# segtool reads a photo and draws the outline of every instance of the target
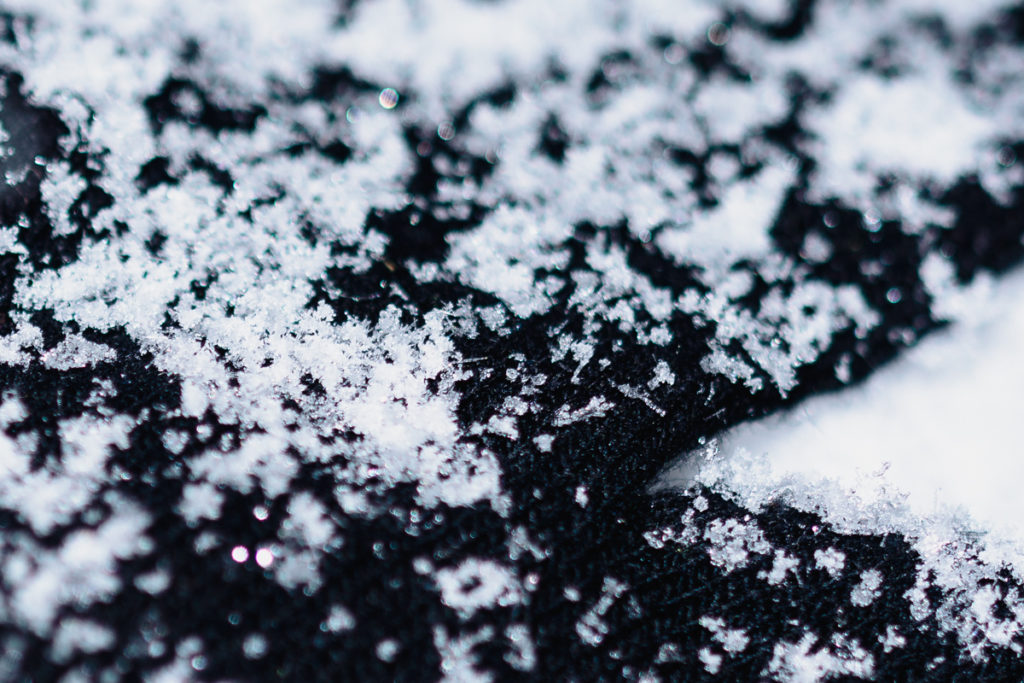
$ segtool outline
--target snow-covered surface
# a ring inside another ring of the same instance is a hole
[[[919,539],[923,553],[929,552],[967,532],[977,535],[984,559],[997,565],[1007,561],[1024,572],[1024,498],[1017,494],[1024,477],[1020,411],[1024,394],[1024,365],[1021,361],[1021,341],[1024,337],[1024,273],[1017,272],[997,281],[982,280],[969,290],[944,293],[951,305],[958,297],[960,316],[859,386],[809,399],[790,410],[737,427],[714,439],[663,478],[667,484],[684,486],[693,480],[738,495],[746,504],[761,505],[775,498],[818,512],[842,528],[880,533],[896,530]]]
[[[824,520],[847,532],[899,533],[911,540],[925,561],[924,570],[937,570],[940,583],[972,595],[1001,568],[1009,567],[1020,577],[1024,572],[1024,499],[1019,494],[1024,475],[1020,411],[1024,394],[1024,365],[1021,361],[1021,341],[1024,337],[1024,272],[1016,272],[997,280],[981,279],[968,289],[952,286],[949,264],[938,257],[925,264],[934,293],[950,311],[951,323],[855,387],[809,399],[784,412],[736,427],[712,440],[664,474],[659,485],[684,488],[698,483],[758,510],[775,500],[820,514]],[[863,605],[881,579],[866,575],[851,600]],[[818,564],[830,572],[843,570],[841,554],[816,553]],[[1012,630],[1020,630],[1024,601],[1010,603],[1017,615]]]
[[[1021,651],[1024,626],[998,611],[1011,599],[981,581],[1017,551],[1012,490],[1013,405],[1003,388],[1024,382],[1011,351],[1024,322],[1019,275],[985,295],[986,271],[1005,267],[989,244],[1020,248],[1010,211],[1024,173],[1012,146],[1024,137],[1024,72],[1019,44],[989,35],[1002,3],[817,1],[810,16],[779,0],[615,0],[174,2],[12,0],[0,18],[3,194],[0,233],[0,579],[0,678],[37,664],[89,680],[139,670],[156,679],[309,674],[372,679],[418,676],[480,681],[520,672],[551,677],[654,679],[700,665],[710,674],[813,680],[890,671],[883,655],[911,644],[900,633],[941,612],[973,661]],[[801,404],[811,417],[781,437],[752,424],[726,436],[719,454],[685,475],[706,488],[673,499],[673,522],[648,518],[647,484],[675,448],[793,397],[871,374],[873,359],[898,353],[947,318],[975,336],[927,340],[863,387],[822,400],[852,412]],[[797,612],[809,579],[846,582],[834,617],[770,616],[720,602],[716,581],[786,594]],[[928,576],[859,559],[852,531],[906,535],[955,598],[929,603]],[[847,535],[810,551],[756,515],[780,494]],[[888,607],[884,591],[912,577],[907,614],[841,623],[838,615]],[[665,618],[651,586],[677,592],[689,610]],[[991,428],[944,437],[934,422],[967,424],[979,410]],[[987,207],[984,241],[960,224],[974,204]],[[873,413],[855,402],[886,406],[902,423],[858,424]],[[717,577],[676,591],[676,573]],[[990,533],[958,546],[954,527]],[[857,438],[883,435],[897,456]],[[824,448],[818,427],[837,423]]]

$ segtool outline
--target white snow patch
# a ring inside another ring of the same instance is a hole
[[[461,619],[467,619],[479,610],[515,604],[522,600],[522,589],[513,569],[489,559],[470,558],[455,567],[438,569],[434,574],[434,578],[440,590],[442,601],[457,612]]]
[[[695,215],[691,223],[663,231],[657,238],[657,245],[683,263],[712,263],[716,261],[735,261],[746,257],[757,258],[771,251],[772,245],[769,232],[787,190],[796,177],[793,171],[783,166],[772,166],[746,181],[736,183],[727,190],[719,207],[705,213]]]
[[[969,105],[963,92],[954,87],[948,73],[931,76],[914,76],[890,81],[874,77],[865,77],[845,83],[832,107],[815,112],[806,123],[819,136],[821,143],[815,147],[816,156],[821,162],[819,191],[823,194],[869,196],[878,174],[888,172],[910,173],[914,177],[949,184],[967,169],[978,164],[983,146],[1002,131],[993,117]]]
[[[840,576],[845,566],[846,557],[844,553],[834,548],[829,548],[824,550],[815,550],[814,555],[815,567],[824,570],[834,579]]]

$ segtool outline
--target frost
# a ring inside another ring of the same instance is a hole
[[[151,572],[137,576],[134,582],[138,588],[152,595],[159,594],[168,588],[171,583],[171,574],[167,571],[162,569],[158,569]]]
[[[642,536],[651,548],[660,549],[665,547],[667,543],[674,543],[685,546],[693,543],[701,537],[701,529],[693,520],[694,512],[691,508],[681,518],[682,529],[677,530],[671,526],[645,532]],[[721,527],[716,527],[716,538],[722,538]]]
[[[772,289],[763,299],[757,315],[732,303],[726,295],[715,293],[701,296],[692,291],[683,296],[682,308],[716,324],[710,355],[701,363],[705,370],[725,375],[735,382],[741,380],[755,392],[764,386],[758,370],[767,375],[784,397],[796,384],[796,369],[813,361],[828,348],[835,333],[851,326],[861,336],[879,322],[879,316],[867,305],[858,289],[849,285],[834,288],[819,282],[809,281],[796,284],[787,295],[780,289]],[[738,342],[758,367],[753,367],[729,354],[726,349],[732,342]]]
[[[655,389],[661,385],[671,385],[675,383],[676,377],[668,365],[665,361],[659,361],[655,368],[654,377],[646,383],[649,389]]]
[[[840,250],[817,225],[796,244],[802,263],[785,256],[772,228],[788,196],[835,202],[861,211],[869,231],[898,218],[909,236],[951,227],[953,212],[931,200],[942,187],[972,175],[1001,199],[1019,176],[1002,138],[1021,134],[1018,55],[996,49],[975,58],[930,36],[933,23],[955,36],[972,36],[1003,3],[817,3],[811,27],[797,40],[771,42],[749,17],[784,23],[792,4],[777,0],[714,2],[549,0],[347,2],[344,23],[333,0],[146,3],[12,0],[0,59],[36,105],[53,107],[67,127],[58,152],[8,169],[8,182],[39,181],[45,225],[21,221],[0,227],[0,250],[11,256],[10,331],[0,338],[0,365],[30,377],[97,375],[79,414],[63,393],[53,416],[36,416],[35,396],[9,396],[0,405],[0,502],[19,522],[0,533],[7,620],[51,642],[55,661],[115,648],[105,627],[74,616],[121,591],[120,562],[152,553],[146,500],[126,498],[161,476],[174,483],[170,510],[196,530],[181,548],[311,594],[321,586],[324,556],[346,545],[344,518],[386,516],[391,493],[408,490],[420,520],[439,509],[487,505],[510,523],[496,543],[513,561],[543,561],[550,547],[519,522],[496,450],[510,444],[550,457],[561,431],[586,430],[633,400],[665,418],[690,368],[675,366],[678,322],[690,317],[709,334],[700,366],[749,389],[795,396],[801,369],[826,358],[842,334],[862,339],[882,321],[858,287],[811,277]],[[741,429],[699,468],[697,480],[755,510],[783,492],[844,530],[899,531],[916,543],[934,580],[962,609],[938,620],[978,654],[986,643],[1013,644],[1020,630],[1020,595],[979,588],[985,562],[1021,567],[1013,466],[997,447],[1015,442],[1013,401],[928,403],[935,383],[913,394],[868,389],[869,405],[886,406],[886,395],[933,417],[924,428],[841,427],[849,439],[815,439],[805,448]],[[479,627],[475,615],[526,603],[538,577],[486,556],[416,561],[463,627],[430,625],[447,679],[488,679],[473,650],[493,639],[515,669],[533,671],[538,655],[527,626]],[[750,518],[694,522],[709,503],[699,496],[677,522],[643,534],[650,549],[706,542],[709,560],[726,574],[771,557],[760,577],[775,587],[798,573],[799,560],[770,544]],[[851,640],[779,642],[768,674],[795,680],[871,674],[873,660]],[[964,369],[988,384],[942,380],[962,397],[1003,396],[1022,381],[1013,371],[1022,324],[1013,314],[1010,333],[984,326],[968,343],[993,362]],[[966,320],[988,296],[984,277],[961,289],[945,256],[926,253],[920,270],[937,319]],[[404,238],[369,225],[398,210],[451,223],[436,258],[395,259]],[[504,371],[462,356],[458,339],[514,338],[538,323],[537,344]],[[608,614],[627,586],[606,576],[601,594],[575,626],[585,645],[597,646],[609,632]],[[460,388],[491,378],[520,388],[463,429]],[[129,410],[150,389],[98,377],[140,359],[180,394]],[[159,654],[165,680],[189,680],[208,666],[198,637]],[[970,435],[923,444],[910,441],[972,407],[993,419]],[[744,78],[700,74],[686,55],[710,42]],[[619,352],[645,346],[656,366],[626,383],[612,379]],[[325,100],[307,97],[322,72],[344,67],[360,85]],[[131,578],[138,590],[159,596],[175,582],[168,564],[159,560]],[[435,305],[410,290],[426,282],[484,294]],[[170,463],[142,474],[121,467],[126,450],[150,448]],[[747,635],[707,616],[713,639],[731,653],[745,649]],[[860,607],[879,599],[882,575],[868,569],[849,598]],[[892,32],[892,76],[874,75],[864,61]],[[836,580],[848,567],[842,551],[815,551],[814,566]],[[559,495],[593,513],[592,492],[577,475]],[[345,283],[382,269],[389,273],[372,296],[354,295]],[[337,634],[356,626],[348,608],[332,605],[321,628]],[[0,134],[4,161],[33,136],[10,123]],[[408,191],[426,163],[442,176],[428,199]],[[372,654],[389,663],[408,657],[397,637],[378,641]],[[242,517],[269,537],[239,538],[229,516],[243,496]],[[260,658],[269,635],[243,630],[241,655]],[[153,114],[145,105],[173,81],[186,84],[165,97],[174,115]],[[806,133],[782,144],[764,132],[791,119]],[[146,186],[139,170],[155,160],[165,164],[170,181]],[[999,466],[964,474],[963,453],[988,454]],[[922,576],[909,597],[914,616],[930,611]],[[844,353],[832,364],[841,383],[854,380],[854,358]],[[697,654],[709,672],[718,672],[724,658],[706,647]],[[660,276],[673,265],[696,280],[668,286]],[[537,137],[552,128],[565,146],[545,151]],[[533,368],[553,361],[568,376],[551,379]],[[906,457],[887,456],[872,437],[887,437]],[[10,428],[30,416],[48,419],[45,428]],[[213,110],[227,110],[221,131],[207,124]],[[811,94],[796,104],[789,89],[796,81]],[[35,253],[49,237],[60,258]],[[343,162],[319,151],[332,145],[347,152]],[[481,95],[508,86],[509,102]],[[913,295],[892,285],[892,305]],[[991,533],[966,544],[963,529]],[[672,45],[652,47],[652,36],[670,36]],[[666,262],[648,272],[636,258]],[[904,637],[886,634],[887,651]]]
[[[194,524],[201,519],[215,519],[219,517],[223,496],[215,487],[208,483],[186,485],[183,490],[183,497],[179,509],[182,516],[190,523]]]
[[[808,261],[818,263],[824,263],[828,261],[832,254],[832,246],[826,239],[816,232],[809,232],[800,251],[801,256]]]
[[[260,634],[250,634],[243,642],[243,652],[246,657],[250,659],[258,659],[264,656],[267,650],[268,644],[266,638]]]
[[[515,669],[519,671],[532,671],[537,663],[537,654],[529,628],[521,624],[513,624],[506,628],[505,634],[512,646],[511,650],[505,654],[504,659]]]
[[[69,335],[52,349],[41,355],[41,360],[46,366],[58,370],[65,370],[84,367],[98,363],[116,360],[116,351],[104,345],[91,342],[77,335]]]
[[[473,652],[474,648],[480,644],[488,641],[494,636],[492,627],[486,626],[473,633],[452,637],[443,626],[435,626],[433,630],[433,640],[441,659],[442,680],[446,683],[460,683],[464,681],[479,681],[485,683],[492,681],[493,677],[490,673],[478,669],[479,662]]]
[[[302,492],[293,496],[287,508],[288,516],[283,522],[278,536],[286,545],[275,554],[275,559],[281,558],[273,563],[275,577],[284,586],[288,588],[303,586],[310,590],[317,590],[321,583],[319,568],[324,553],[341,545],[341,539],[335,536],[335,524],[328,519],[326,508],[310,494]],[[261,562],[258,550],[255,561]]]
[[[897,629],[892,626],[888,626],[884,637],[880,636],[879,641],[883,646],[884,651],[887,653],[899,648],[905,647],[906,643],[906,639],[901,635]]]
[[[713,675],[717,674],[721,666],[723,658],[721,655],[715,654],[708,648],[703,648],[698,651],[698,657],[704,665],[706,671]]]
[[[7,537],[4,542],[7,567],[16,562],[19,569],[5,572],[4,581],[12,596],[10,607],[13,617],[40,635],[50,634],[54,620],[63,605],[86,607],[98,601],[110,600],[122,585],[117,573],[118,561],[149,553],[153,547],[143,534],[149,523],[148,515],[132,503],[116,500],[116,513],[94,530],[84,529],[73,531],[57,548],[43,548],[24,536]]]
[[[576,487],[575,491],[574,500],[579,506],[584,508],[588,505],[589,499],[586,486],[581,485]]]
[[[46,467],[35,469],[31,467],[32,451],[0,434],[0,461],[4,466],[0,474],[0,490],[5,506],[18,511],[37,533],[46,534],[56,527],[69,521],[73,515],[89,505],[103,481],[107,478],[107,461],[112,448],[126,448],[128,436],[136,421],[124,416],[117,416],[105,421],[84,416],[60,421],[59,430],[64,450],[60,463],[48,463]]]
[[[738,261],[745,257],[762,257],[773,249],[768,231],[784,197],[785,191],[794,179],[790,169],[773,167],[750,179],[733,185],[723,199],[721,207],[698,216],[691,225],[678,227],[661,233],[657,242],[665,251],[681,260],[709,263]],[[730,108],[736,106],[730,102]]]
[[[822,159],[820,192],[826,196],[840,194],[867,198],[878,173],[896,171],[949,184],[976,161],[983,146],[1001,133],[993,118],[977,110],[953,84],[947,74],[923,74],[897,79],[861,78],[845,84],[833,107],[813,114],[808,124],[824,143],[816,151],[816,158]],[[949,136],[949,130],[957,130],[956,136]],[[841,140],[850,141],[845,144],[836,144]]]
[[[49,216],[54,224],[54,232],[58,235],[66,235],[73,232],[78,228],[71,224],[69,217],[70,210],[72,205],[87,185],[85,180],[79,176],[71,173],[69,166],[65,163],[59,163],[50,166],[46,177],[41,184],[41,193]]]
[[[380,640],[375,649],[375,653],[378,659],[385,662],[393,662],[397,656],[401,648],[399,641],[391,638]]]

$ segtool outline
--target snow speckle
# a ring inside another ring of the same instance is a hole
[[[865,680],[873,679],[874,672],[874,658],[854,640],[850,640],[841,635],[836,635],[827,643],[820,643],[814,634],[807,632],[797,643],[782,641],[776,645],[765,675],[770,675],[776,680],[788,683],[816,683],[838,677],[846,677]]]
[[[699,619],[700,625],[711,633],[713,639],[720,644],[727,653],[733,654],[741,652],[746,649],[749,642],[748,637],[743,629],[730,629],[726,627],[726,623],[723,619],[715,617],[705,616]]]
[[[755,523],[731,519],[726,520],[714,519],[705,530],[703,536],[708,543],[707,552],[713,564],[722,567],[727,573],[743,567],[748,563],[751,554],[767,554],[772,549]]]
[[[581,507],[585,508],[588,504],[589,498],[586,486],[581,485],[576,487],[574,498],[575,502]]]
[[[487,559],[468,558],[454,568],[441,568],[435,571],[434,577],[441,592],[442,601],[457,612],[462,619],[469,619],[477,610],[518,603],[522,598],[522,589],[511,568]]]
[[[595,647],[601,643],[608,634],[610,628],[603,617],[614,604],[618,598],[622,596],[628,588],[627,584],[611,577],[605,577],[599,598],[583,615],[577,623],[575,629],[578,636],[584,644]]]
[[[879,588],[881,587],[883,580],[882,574],[878,570],[872,569],[861,573],[859,583],[853,588],[850,599],[852,604],[859,607],[864,607],[870,605],[880,594]]]
[[[824,550],[819,549],[814,552],[815,567],[824,570],[834,579],[840,576],[845,566],[846,558],[844,553],[834,548],[829,548]]]

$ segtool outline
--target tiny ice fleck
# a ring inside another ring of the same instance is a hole
[[[253,509],[253,514],[256,519],[260,521],[264,521],[269,517],[269,512],[266,507],[259,505]]]
[[[742,652],[748,646],[749,638],[743,629],[728,629],[723,619],[705,616],[700,618],[699,624],[710,632],[714,640],[721,644],[724,650],[729,653],[735,653]]]
[[[333,605],[330,610],[325,621],[321,623],[321,630],[334,633],[350,630],[356,625],[355,619],[349,610],[341,605]]]
[[[845,384],[850,382],[851,376],[851,358],[849,353],[842,355],[835,366],[835,370],[836,378],[841,382]]]
[[[247,561],[249,556],[249,552],[247,548],[243,546],[235,546],[231,552],[231,556],[234,561],[238,563],[243,563]]]
[[[575,494],[575,502],[582,507],[586,507],[589,501],[588,491],[586,486],[581,485],[576,487]]]
[[[885,652],[887,653],[897,648],[903,648],[906,644],[906,639],[900,634],[896,628],[890,625],[888,626],[884,637],[879,636],[878,640],[883,646]]]
[[[243,651],[246,657],[250,659],[257,659],[263,657],[267,651],[267,641],[265,637],[259,634],[251,634],[243,641]]]
[[[800,251],[800,255],[804,258],[815,263],[824,263],[831,257],[832,251],[831,245],[823,236],[816,232],[809,232],[806,237]]]
[[[385,88],[380,92],[378,100],[381,107],[388,110],[394,109],[397,105],[399,100],[399,96],[396,90],[392,88]]]
[[[397,641],[393,639],[384,639],[376,646],[376,654],[379,659],[385,662],[390,662],[394,660],[399,650],[399,645]]]
[[[268,548],[259,548],[255,554],[255,559],[258,565],[263,568],[269,568],[273,563],[275,558],[273,552]]]
[[[444,122],[438,127],[437,134],[443,140],[447,141],[453,139],[455,132],[455,128],[451,122]]]

